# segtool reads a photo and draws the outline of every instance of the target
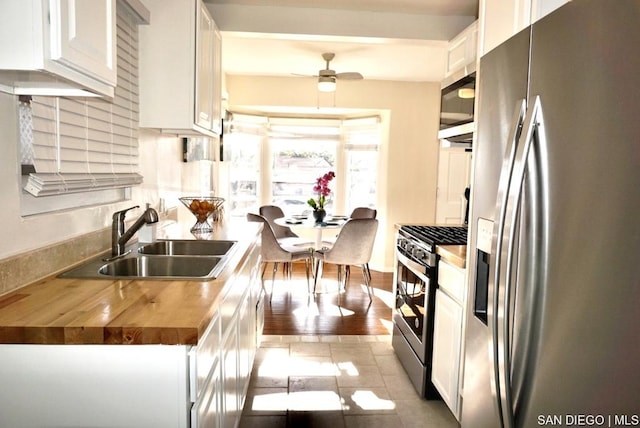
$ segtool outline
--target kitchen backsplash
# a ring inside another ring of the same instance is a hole
[[[111,247],[111,228],[106,228],[101,230],[83,235],[78,237],[11,257],[0,261],[0,296],[28,284],[64,270],[70,266],[107,250]],[[166,214],[161,216],[161,221],[177,221],[177,208],[167,210]]]

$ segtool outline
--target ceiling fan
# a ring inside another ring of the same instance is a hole
[[[360,72],[350,72],[336,73],[335,70],[330,69],[330,61],[334,59],[335,55],[334,53],[323,53],[322,56],[326,63],[325,69],[319,70],[318,75],[313,77],[318,77],[318,90],[322,92],[331,92],[335,91],[336,85],[336,79],[351,80],[360,80],[364,78]]]

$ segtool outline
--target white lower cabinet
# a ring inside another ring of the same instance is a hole
[[[248,253],[242,266],[226,287],[226,294],[196,346],[180,345],[0,345],[0,427],[42,427],[179,428],[233,428],[238,426],[257,346],[262,313],[257,313],[261,285],[259,279],[260,246],[254,246]]]
[[[0,350],[0,427],[75,427],[96,428],[100,427],[121,428],[188,428],[190,415],[188,355],[190,346],[175,345],[1,345]]]
[[[223,340],[221,348],[222,376],[222,386],[221,390],[222,408],[222,420],[221,427],[234,427],[240,416],[239,402],[238,373],[238,337],[234,329],[227,332]]]
[[[217,427],[221,426],[221,414],[222,416],[220,396],[221,398],[221,387],[220,364],[217,357],[211,371],[211,376],[207,385],[201,395],[192,408],[191,427]]]
[[[436,291],[436,302],[434,332],[434,352],[433,357],[432,380],[444,400],[454,414],[458,416],[458,389],[460,362],[461,330],[462,318],[462,307],[440,290]]]
[[[460,383],[463,357],[462,352],[464,293],[465,270],[444,262],[440,261],[438,267],[438,279],[439,287],[436,292],[434,322],[434,338],[431,380],[447,405],[456,418],[459,419],[461,407],[460,392]]]

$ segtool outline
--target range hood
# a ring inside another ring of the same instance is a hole
[[[471,148],[475,129],[475,122],[470,122],[461,125],[444,129],[438,132],[438,137],[441,141],[441,144],[445,147],[458,147]]]

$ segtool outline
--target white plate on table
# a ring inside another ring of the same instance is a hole
[[[343,221],[348,219],[348,216],[338,215],[334,216],[331,216],[330,219],[332,221]]]

